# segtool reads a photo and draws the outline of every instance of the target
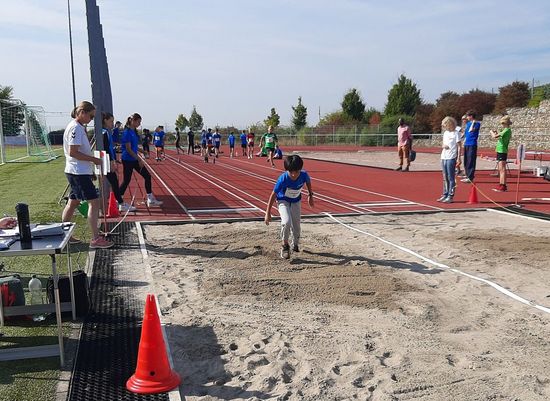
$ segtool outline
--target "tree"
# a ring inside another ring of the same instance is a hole
[[[292,121],[293,126],[297,131],[301,129],[307,125],[307,108],[302,104],[302,100],[301,95],[298,99],[298,104],[296,107],[292,106],[292,110],[294,111],[294,115]]]
[[[203,127],[203,119],[201,115],[196,111],[196,107],[194,106],[190,117],[188,123],[190,129],[194,131],[200,131]]]
[[[500,114],[505,113],[507,108],[516,107],[524,107],[528,104],[530,97],[530,91],[529,84],[526,82],[515,81],[510,84],[499,88],[499,93],[497,96],[493,113]]]
[[[413,122],[414,130],[416,134],[433,133],[431,121],[432,123],[431,116],[435,109],[435,105],[427,103],[417,106],[416,111]]]
[[[415,83],[402,74],[398,79],[397,83],[393,85],[393,86],[388,93],[388,99],[385,107],[384,114],[385,116],[398,115],[405,115],[414,116],[416,109],[422,102],[419,88],[418,90]]]
[[[462,94],[458,100],[458,106],[461,113],[463,114],[469,110],[475,110],[477,117],[477,119],[481,120],[484,114],[490,114],[494,109],[497,95],[495,94],[477,89],[473,89],[466,93]],[[458,117],[462,116],[460,114]]]
[[[367,124],[371,124],[376,125],[380,123],[381,119],[381,114],[379,111],[372,107],[371,107],[365,111],[363,115],[362,121]]]
[[[9,101],[13,100],[13,88],[9,86],[0,86],[0,104],[2,121],[3,132],[4,136],[17,136],[20,132],[25,120],[22,107],[16,106],[14,107],[15,103]]]
[[[342,111],[338,111],[336,112],[328,113],[322,117],[318,124],[318,127],[329,126],[336,126],[351,125],[355,122],[349,116]]]
[[[365,109],[365,105],[362,100],[360,93],[354,88],[352,88],[345,94],[343,100],[341,104],[343,113],[349,117],[353,120],[358,122],[362,121],[364,115]]]
[[[466,112],[459,103],[461,97],[457,92],[449,91],[441,94],[439,98],[436,101],[435,107],[432,111],[429,118],[432,132],[441,132],[441,122],[446,116],[450,116],[454,118],[458,121],[460,121],[462,115]]]
[[[274,129],[278,127],[280,122],[280,117],[276,112],[275,108],[271,108],[271,112],[270,114],[264,122],[266,126],[270,126],[271,125]]]
[[[182,131],[184,131],[186,127],[190,126],[189,125],[189,121],[183,114],[179,114],[176,120],[175,125],[177,127]]]

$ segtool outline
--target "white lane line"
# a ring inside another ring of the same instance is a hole
[[[512,212],[487,208],[486,210],[493,213],[499,213],[504,214],[509,216],[513,216],[529,220],[546,223],[550,223],[550,221],[541,219],[535,217],[527,216],[520,214]]]
[[[249,208],[224,208],[202,209],[192,209],[188,210],[192,213],[197,214],[216,214],[220,213],[224,214],[229,213],[237,213],[249,211],[251,212],[253,211],[257,212],[258,211],[262,212],[264,211],[257,207],[253,207]]]
[[[418,204],[411,202],[381,202],[377,203],[357,203],[353,204],[354,206],[361,207],[376,207],[397,206],[415,206]]]
[[[356,213],[363,213],[366,211],[370,212],[374,212],[374,211],[362,208],[354,207],[351,203],[335,198],[333,198],[318,191],[314,189],[315,197],[324,202],[332,204],[342,208],[348,209]],[[249,176],[260,179],[267,182],[275,184],[276,180],[269,177],[264,176],[260,174],[251,172],[234,166],[230,167],[226,165],[222,166],[232,171],[236,171]]]
[[[149,169],[162,184],[171,195],[176,201],[182,209],[192,220],[196,219],[180,201],[174,193],[170,188],[160,177],[154,170],[145,160],[146,159],[142,158],[143,162],[149,167]]]
[[[400,201],[407,202],[412,202],[409,200],[389,195],[363,189],[346,185],[340,183],[313,177],[310,178],[313,180],[322,182],[338,186],[345,188],[354,190],[387,198]],[[442,211],[446,209],[439,207],[425,204],[416,202],[413,202],[419,205],[429,208]],[[270,167],[257,165],[257,164],[245,161],[243,162],[265,169],[273,170]],[[326,161],[317,160],[316,161],[324,162]]]
[[[186,170],[206,181],[217,187],[223,191],[242,201],[247,204],[252,208],[258,209],[259,211],[263,210],[249,201],[239,196],[234,192],[235,190],[245,194],[250,197],[262,203],[267,205],[267,202],[263,201],[260,199],[232,185],[231,185],[217,177],[214,176],[203,171],[194,171],[199,170],[194,167],[190,167],[183,164],[172,156],[166,155],[167,159]],[[234,190],[234,191],[231,191],[225,188],[213,181],[214,179],[218,181],[223,183]],[[205,177],[211,177],[209,179]]]
[[[418,258],[427,263],[437,267],[451,271],[457,274],[465,276],[473,280],[481,282],[490,286],[505,295],[521,303],[532,307],[546,313],[550,314],[550,308],[539,305],[520,296],[492,281],[475,276],[450,267],[446,265],[432,260],[418,253],[389,241],[363,230],[356,228],[337,219],[328,212],[323,212],[331,219],[345,227],[352,230],[369,236]]]

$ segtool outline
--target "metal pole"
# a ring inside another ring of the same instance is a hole
[[[70,48],[71,74],[72,78],[73,104],[73,108],[76,108],[76,96],[75,81],[74,64],[73,51],[72,34],[71,21],[70,4],[70,0],[67,0],[68,16],[68,28],[69,32]]]
[[[4,164],[6,162],[5,159],[5,148],[3,130],[3,126],[1,110],[2,106],[0,101],[0,164]]]
[[[30,156],[31,155],[30,150],[30,127],[27,108],[24,104],[23,106],[24,114],[25,127],[26,135],[27,155],[28,156]]]

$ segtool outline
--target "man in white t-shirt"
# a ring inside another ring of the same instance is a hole
[[[107,240],[99,234],[98,223],[99,201],[97,191],[92,181],[93,173],[93,164],[101,165],[101,159],[92,156],[91,147],[84,126],[94,119],[95,113],[95,107],[89,102],[83,101],[74,111],[72,117],[74,118],[66,127],[63,138],[63,147],[66,160],[65,171],[71,190],[69,199],[63,211],[62,221],[67,222],[71,220],[81,201],[88,201],[88,221],[92,234],[92,238],[90,242],[90,248],[109,248],[113,246],[113,242]],[[75,238],[71,238],[71,243],[81,242]]]

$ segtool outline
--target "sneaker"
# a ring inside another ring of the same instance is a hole
[[[443,202],[447,197],[445,195],[441,196],[441,197],[437,199],[437,202]]]
[[[115,244],[101,236],[100,236],[91,241],[89,247],[92,249],[104,249],[111,248]]]
[[[466,177],[466,178],[461,179],[460,181],[464,183],[469,183],[470,181],[470,179]]]
[[[400,166],[396,168],[395,171],[401,171],[402,170],[402,166]]]
[[[119,212],[134,212],[137,210],[136,207],[133,206],[128,204],[128,203],[125,202],[119,205]]]
[[[147,204],[149,207],[154,206],[159,206],[159,207],[163,205],[163,202],[158,200],[154,197],[147,200]]]
[[[409,171],[409,167],[408,166],[406,167],[401,171],[408,172]]]
[[[495,188],[493,189],[494,191],[499,192],[506,192],[507,190],[507,186],[502,184],[500,184]]]
[[[443,201],[442,199],[442,203],[453,203],[453,198],[451,197],[446,197]]]
[[[294,244],[296,245],[293,245],[292,251],[295,252],[300,252],[298,245]]]
[[[289,259],[290,257],[290,247],[287,243],[287,245],[283,245],[281,249],[281,258],[285,259]]]
[[[82,243],[82,239],[81,241],[79,238],[72,236],[71,236],[69,240],[69,244],[74,245]]]

